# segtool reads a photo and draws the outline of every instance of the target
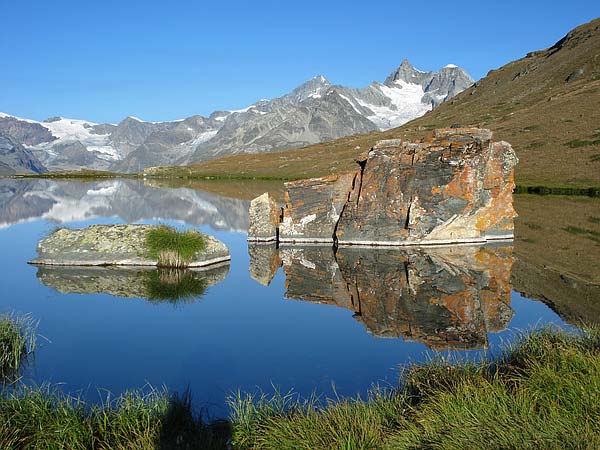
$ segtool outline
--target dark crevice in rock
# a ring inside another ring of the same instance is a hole
[[[335,252],[337,252],[338,246],[338,242],[337,231],[340,220],[343,214],[345,208],[348,203],[344,203],[344,204],[340,213],[340,217],[337,220],[334,226],[333,231],[332,240],[333,238],[333,247],[334,255],[335,257]]]
[[[361,176],[360,177],[359,184],[359,197],[362,184],[362,173],[364,169],[366,162],[359,163],[361,167],[360,176],[357,172],[352,181],[351,188],[348,192],[346,196],[346,201],[343,205],[341,210],[339,216],[336,221],[333,228],[333,236],[332,234],[333,244],[334,258],[337,251],[338,245],[337,229],[345,209],[350,202],[351,195],[355,188],[357,177]],[[357,202],[358,205],[358,199]]]
[[[366,166],[367,160],[363,160],[365,161],[358,161],[358,163],[360,167],[359,177],[360,177],[359,182],[358,193],[357,191],[356,205],[358,208],[362,188],[364,172]]]
[[[404,228],[407,229],[411,228],[410,227],[410,224],[411,210],[413,202],[413,197],[411,194],[410,200],[408,204],[407,212],[405,220]]]

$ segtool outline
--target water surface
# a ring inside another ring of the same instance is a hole
[[[107,390],[114,394],[148,385],[179,391],[190,387],[195,403],[217,416],[226,414],[225,397],[235,390],[293,389],[301,394],[348,395],[364,394],[373,383],[396,384],[399,365],[425,360],[439,353],[475,358],[498,350],[502,343],[513,339],[517,332],[550,323],[565,325],[564,321],[544,303],[528,299],[511,289],[511,273],[515,264],[513,245],[399,251],[343,249],[335,253],[328,247],[280,248],[246,245],[248,201],[187,188],[157,188],[130,179],[87,183],[38,180],[0,180],[0,312],[26,312],[39,322],[39,346],[23,375],[26,382],[59,384],[63,390],[97,401]],[[232,264],[203,273],[176,273],[131,269],[37,268],[26,263],[36,255],[36,243],[58,226],[81,227],[99,223],[167,223],[182,228],[193,227],[217,237],[231,249]]]

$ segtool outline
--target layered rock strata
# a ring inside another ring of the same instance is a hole
[[[473,128],[448,128],[434,131],[429,139],[417,143],[405,142],[399,139],[380,141],[370,150],[357,159],[358,169],[354,172],[286,183],[285,204],[278,228],[279,241],[291,243],[329,243],[343,245],[417,245],[485,242],[496,239],[511,239],[513,235],[513,220],[516,215],[512,202],[512,194],[514,187],[514,168],[518,161],[512,147],[507,142],[492,142],[492,134],[489,130]],[[257,207],[250,206],[249,240],[255,238],[252,224],[260,214]]]

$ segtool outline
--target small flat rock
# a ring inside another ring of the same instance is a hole
[[[145,242],[148,232],[157,225],[120,224],[118,225],[94,225],[81,229],[72,229],[62,228],[55,231],[49,236],[40,241],[37,248],[38,257],[28,263],[37,265],[86,266],[157,266],[157,260],[149,258],[146,254]],[[213,237],[203,234],[206,244],[205,249],[197,254],[189,263],[187,267],[204,267],[225,262],[230,260],[230,253],[225,244]]]

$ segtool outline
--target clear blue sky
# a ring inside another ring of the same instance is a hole
[[[57,115],[99,122],[117,122],[129,114],[148,120],[169,120],[196,114],[206,115],[216,109],[232,109],[244,107],[259,99],[279,96],[318,73],[326,76],[331,82],[358,87],[383,79],[405,58],[422,70],[436,70],[448,63],[459,64],[476,78],[530,51],[548,47],[576,26],[600,16],[600,0],[536,1],[389,1],[227,1],[20,1],[0,0],[0,111],[40,120]]]

